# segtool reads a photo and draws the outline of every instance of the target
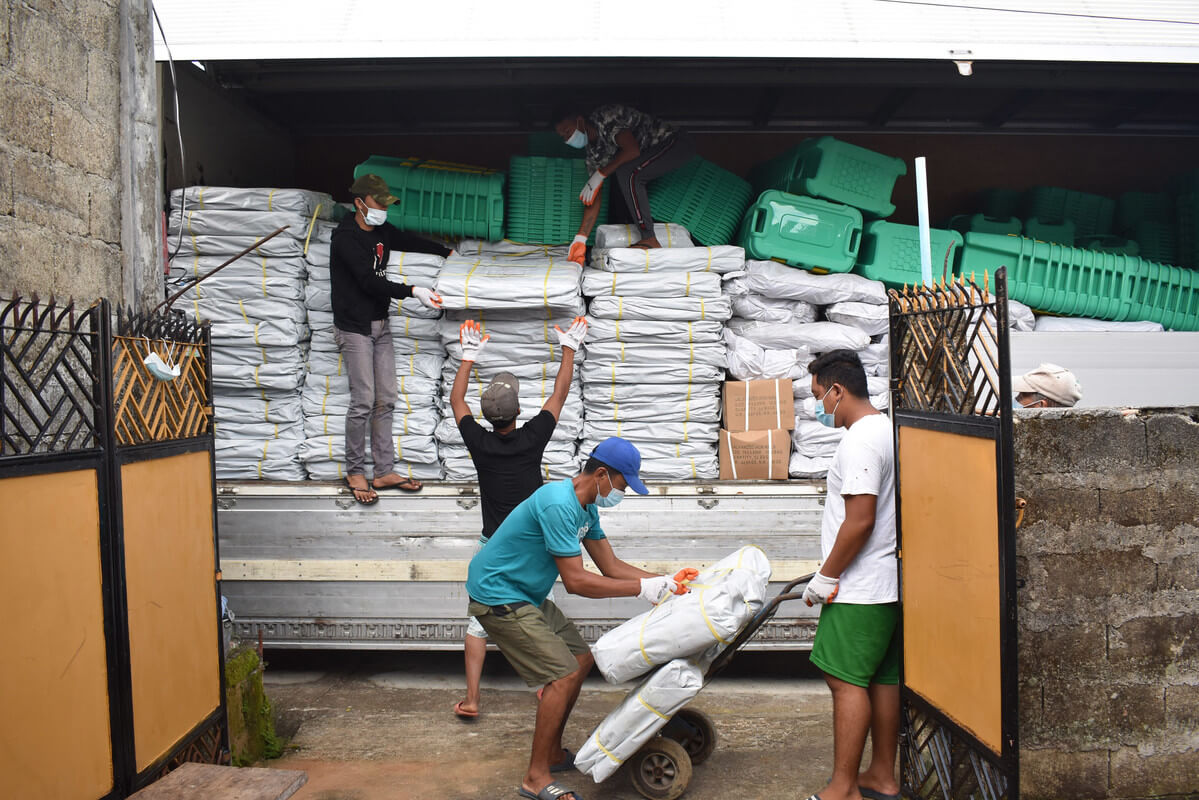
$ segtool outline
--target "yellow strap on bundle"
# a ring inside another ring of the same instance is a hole
[[[265,440],[262,453],[262,456],[257,466],[258,478],[263,479],[262,469],[263,463],[267,458],[269,446],[269,440]]]
[[[307,230],[304,243],[303,252],[305,256],[308,254],[310,238],[318,215],[321,209],[321,204],[318,204],[310,220]]]
[[[612,421],[619,422],[619,403],[613,403]]]
[[[467,274],[464,283],[464,308],[469,308],[469,282],[475,271],[481,263],[481,260],[476,260]]]
[[[613,295],[617,295],[617,277],[618,273],[612,272],[612,282],[611,291]]]
[[[616,341],[621,341],[620,325],[620,321],[618,320],[614,322],[615,335]]]
[[[250,321],[244,307],[243,301],[238,298],[237,303],[240,311],[243,318],[243,320],[246,324],[250,324]]]
[[[549,308],[548,297],[548,283],[553,267],[553,262],[551,257],[550,262],[550,266],[546,268],[545,277],[543,283],[543,300],[544,306],[547,310]]]
[[[693,479],[698,479],[698,475],[694,457],[692,458],[690,460],[693,475]]]
[[[260,365],[255,365],[254,370],[254,382],[256,387],[262,388],[259,379],[259,374],[258,376]]]
[[[706,306],[704,298],[700,298],[700,303],[701,319],[706,319]]]
[[[198,189],[198,204],[202,210],[204,206],[204,191],[206,187],[200,186]],[[187,190],[184,190],[185,195]]]
[[[645,263],[644,272],[648,273],[650,270],[650,252],[648,248],[644,248],[645,258]]]
[[[690,296],[691,280],[690,276],[691,272],[685,272],[686,278],[686,285],[685,296]]]
[[[328,451],[330,460],[334,460],[333,440],[331,436],[327,438]]]
[[[397,456],[398,460],[403,461],[402,438],[400,437],[396,437],[396,442]]]
[[[707,263],[705,271],[711,271],[712,257],[712,247],[708,246],[707,248]]]
[[[653,707],[644,700],[640,691],[637,695],[637,699],[640,704],[663,720],[669,721],[670,718]]]
[[[686,325],[687,325],[689,336],[689,344],[694,344],[694,338],[693,325],[691,321],[687,321]]]
[[[618,758],[601,743],[599,737],[599,728],[597,728],[594,738],[596,746],[599,748],[608,759],[618,764],[622,764],[624,760],[619,758]]]
[[[666,223],[664,227],[666,231],[667,245],[668,248],[673,247],[672,236],[672,228],[670,224]]]
[[[618,304],[618,314],[617,319],[622,321],[623,317],[623,296],[617,296]]]
[[[273,196],[277,189],[272,188],[268,194],[268,211],[273,211]]]
[[[270,402],[268,399],[264,404],[264,421],[269,422],[269,414]]]

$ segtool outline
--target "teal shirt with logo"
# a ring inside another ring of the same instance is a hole
[[[470,562],[466,587],[470,598],[486,605],[495,606],[523,601],[538,605],[543,602],[559,575],[555,557],[580,556],[582,539],[605,539],[595,504],[580,506],[571,478],[541,487],[513,510]]]

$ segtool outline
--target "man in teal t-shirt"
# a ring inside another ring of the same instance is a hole
[[[592,598],[636,596],[656,604],[671,592],[687,592],[683,583],[698,573],[684,569],[672,578],[643,571],[617,559],[600,525],[597,507],[615,507],[628,487],[643,495],[649,492],[639,478],[640,453],[630,442],[614,436],[601,442],[592,452],[582,472],[574,478],[543,486],[514,509],[470,562],[466,586],[470,599],[468,614],[476,618],[528,686],[545,686],[537,714],[530,763],[518,795],[533,800],[580,800],[579,796],[551,779],[551,774],[572,768],[574,755],[562,747],[562,734],[582,683],[594,663],[589,649],[574,625],[546,596],[559,575],[568,592]],[[602,575],[583,569],[582,544]]]

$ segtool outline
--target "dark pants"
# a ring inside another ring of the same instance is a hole
[[[620,190],[634,222],[638,226],[642,240],[654,235],[654,223],[650,209],[647,188],[648,182],[680,168],[690,162],[694,156],[694,145],[685,133],[680,132],[670,139],[643,152],[636,159],[619,167],[612,176]]]
[[[347,475],[363,475],[365,471],[365,456],[367,432],[369,426],[371,455],[374,466],[373,476],[377,478],[394,471],[395,443],[392,434],[393,411],[397,398],[396,368],[393,342],[388,319],[372,321],[370,337],[335,328],[335,339],[345,363],[350,389],[350,402],[346,417],[345,448]]]

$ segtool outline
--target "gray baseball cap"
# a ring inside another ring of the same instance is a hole
[[[502,372],[495,375],[483,392],[481,398],[481,410],[485,419],[492,423],[512,421],[519,415],[519,383],[517,378],[509,372]]]

